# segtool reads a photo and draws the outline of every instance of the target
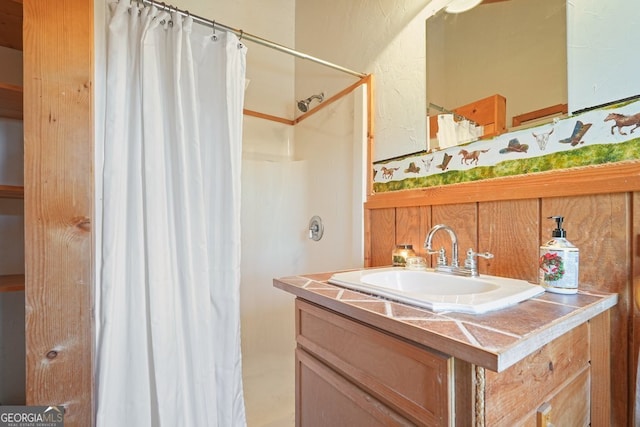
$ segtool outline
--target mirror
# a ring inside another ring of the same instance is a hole
[[[496,94],[502,95],[506,100],[506,110],[505,123],[507,128],[512,127],[513,117],[538,110],[567,103],[567,73],[566,0],[486,0],[470,11],[458,14],[452,14],[441,11],[426,21],[427,105],[434,104],[450,111]],[[432,116],[442,113],[435,108],[427,108],[427,115]]]

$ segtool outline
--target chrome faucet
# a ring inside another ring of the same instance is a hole
[[[457,236],[452,228],[444,224],[438,224],[431,228],[426,237],[424,247],[428,254],[438,254],[437,263],[434,271],[450,274],[475,277],[479,275],[477,267],[476,257],[482,257],[486,259],[493,258],[493,254],[488,252],[482,253],[477,253],[470,249],[467,251],[467,255],[463,267],[460,267],[458,257],[458,241]],[[445,230],[449,234],[452,244],[452,255],[451,264],[447,264],[446,252],[444,248],[437,250],[433,250],[432,245],[432,241],[435,234],[441,230]]]
[[[458,241],[457,236],[452,228],[444,224],[438,224],[431,228],[426,237],[424,247],[428,254],[438,254],[437,271],[442,267],[459,267],[458,256]],[[435,234],[441,230],[447,231],[451,239],[452,245],[452,260],[450,266],[446,266],[446,254],[444,248],[442,248],[438,251],[434,251],[432,247],[432,241]]]

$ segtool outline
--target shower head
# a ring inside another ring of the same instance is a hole
[[[309,109],[309,105],[313,99],[318,99],[321,103],[324,99],[324,93],[320,93],[319,95],[313,95],[303,100],[298,101],[297,104],[298,109],[303,113],[308,111]]]

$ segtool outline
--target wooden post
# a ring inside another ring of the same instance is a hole
[[[65,405],[65,426],[89,426],[93,424],[93,277],[92,255],[93,179],[93,0],[23,0],[24,73],[25,215],[25,265],[26,331],[26,405]]]
[[[612,425],[611,412],[611,397],[610,342],[611,338],[610,323],[610,311],[608,310],[590,321],[591,357],[591,426],[596,427],[600,426],[604,427]]]

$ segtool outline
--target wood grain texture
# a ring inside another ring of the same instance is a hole
[[[473,365],[456,358],[454,361],[454,377],[453,384],[455,391],[454,395],[455,403],[455,427],[465,427],[474,425],[475,421],[475,383],[474,378],[475,370]]]
[[[366,194],[372,194],[373,182],[373,167],[371,167],[374,158],[375,142],[375,79],[373,74],[367,75],[366,82],[367,97],[366,101],[367,109],[367,122],[366,161]]]
[[[495,256],[492,260],[477,259],[480,273],[521,279],[537,283],[538,268],[536,262],[539,251],[539,204],[537,200],[518,200],[516,201],[506,201],[488,202],[479,204],[478,227],[478,245],[475,249],[479,252],[489,251]]]
[[[424,249],[424,243],[425,237],[430,227],[431,219],[431,211],[429,207],[418,207],[400,208],[396,209],[396,244],[412,244],[417,256],[426,256]]]
[[[402,417],[387,406],[348,381],[299,347],[296,351],[296,420],[295,425],[299,427],[354,426],[368,427],[411,426],[415,424]]]
[[[514,116],[513,115],[512,122],[512,127],[516,127],[521,125],[524,123],[534,120],[545,118],[549,116],[557,116],[563,114],[567,114],[568,110],[568,104],[557,104],[552,106],[551,106]]]
[[[485,421],[487,426],[511,425],[520,425],[519,420],[525,417],[545,402],[554,394],[556,390],[563,389],[566,382],[571,381],[589,366],[589,340],[588,327],[586,323],[571,331],[499,374],[486,369],[485,408]],[[588,410],[586,406],[575,408],[581,412],[569,417],[578,420],[588,416]]]
[[[611,377],[611,342],[610,331],[611,327],[610,322],[611,311],[606,311],[589,322],[591,346],[591,368],[592,374],[590,399],[592,404],[591,411],[591,425],[594,427],[605,427],[625,424],[619,424],[620,422],[626,423],[626,418],[623,413],[616,414],[612,412],[612,403],[616,406],[614,410],[622,411],[615,401],[612,402],[612,395],[615,395],[615,390],[607,394],[607,390],[611,390],[612,381],[617,381]],[[616,374],[615,367],[612,373]]]
[[[297,342],[299,346],[354,383],[359,387],[403,416],[417,424],[424,423],[428,425],[448,425],[449,409],[451,405],[449,383],[449,374],[452,358],[425,348],[421,348],[327,310],[297,299],[295,308],[299,311],[298,318]]]
[[[391,255],[396,243],[395,230],[396,223],[395,208],[375,210],[369,213],[369,226],[371,235],[377,236],[371,240],[370,251],[371,251],[370,258],[365,260],[365,265],[370,267],[377,266],[387,266],[392,264],[392,260]]]
[[[92,267],[93,165],[92,61],[93,55],[93,0],[70,0],[53,2],[41,0],[24,0],[24,101],[27,106],[24,115],[25,163],[26,335],[27,357],[26,363],[27,379],[26,396],[28,405],[65,405],[65,426],[89,426],[93,424],[93,271]]]
[[[546,417],[541,413],[531,413],[522,420],[518,421],[516,425],[526,427],[547,427],[552,426],[575,427],[591,426],[595,427],[597,424],[590,423],[590,419],[589,406],[591,402],[589,394],[591,376],[588,368],[585,369],[567,383],[562,385],[558,391],[545,399],[549,411]],[[550,424],[544,423],[545,419]],[[540,406],[544,409],[544,404]]]

